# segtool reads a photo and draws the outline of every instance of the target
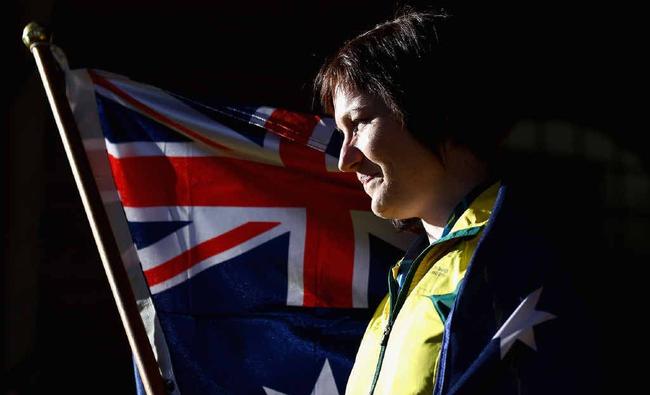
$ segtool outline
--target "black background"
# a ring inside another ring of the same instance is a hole
[[[311,82],[323,60],[345,40],[390,16],[402,2],[386,1],[175,1],[129,1],[93,2],[77,1],[12,1],[7,7],[5,40],[10,61],[5,76],[5,91],[9,93],[5,131],[2,135],[5,187],[3,289],[3,384],[5,393],[134,393],[130,352],[46,101],[32,57],[19,40],[24,24],[35,19],[51,29],[55,43],[65,51],[72,68],[91,67],[111,71],[188,96],[225,99],[235,102],[283,107],[299,111],[313,112]],[[641,28],[641,12],[619,2],[610,4],[547,2],[535,1],[523,6],[506,5],[482,6],[486,11],[479,35],[498,31],[521,64],[521,75],[529,77],[518,92],[526,92],[520,102],[522,115],[540,119],[561,119],[600,130],[618,144],[641,158],[647,170],[648,99],[641,59],[648,46]],[[618,287],[600,300],[594,295],[594,305],[601,303],[609,324],[599,347],[613,358],[608,369],[629,384],[637,375],[625,353],[641,348],[638,310],[644,301],[642,267],[648,257],[602,252],[614,260],[595,267],[589,279],[595,282],[611,281],[612,276],[621,276]],[[409,2],[416,7],[445,6],[452,13],[458,2]],[[594,239],[579,248],[594,249]],[[598,205],[584,205],[598,211]]]

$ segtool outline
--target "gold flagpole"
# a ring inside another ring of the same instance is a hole
[[[50,39],[44,29],[33,21],[24,28],[22,39],[34,57],[62,140],[87,217],[123,324],[146,392],[150,395],[162,395],[167,393],[160,371],[144,327],[114,236],[89,164],[77,126],[65,94],[65,82],[51,52]]]

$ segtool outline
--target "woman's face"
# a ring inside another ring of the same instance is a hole
[[[339,159],[339,170],[356,173],[365,191],[372,199],[371,207],[373,212],[380,217],[390,219],[422,218],[439,200],[444,187],[445,171],[438,157],[416,140],[400,123],[381,100],[371,95],[337,89],[333,99],[335,120],[344,137]]]

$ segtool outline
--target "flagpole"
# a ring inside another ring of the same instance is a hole
[[[162,395],[167,393],[163,380],[136,303],[126,270],[123,265],[120,253],[91,170],[77,126],[65,94],[65,81],[57,67],[57,63],[51,51],[50,38],[42,27],[33,22],[24,27],[22,40],[34,56],[64,147],[90,225],[121,319],[147,395]]]

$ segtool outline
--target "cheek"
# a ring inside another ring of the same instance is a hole
[[[394,155],[395,148],[391,149],[391,142],[379,134],[369,133],[360,137],[357,145],[359,148],[370,161],[377,163],[384,164],[392,162]]]

